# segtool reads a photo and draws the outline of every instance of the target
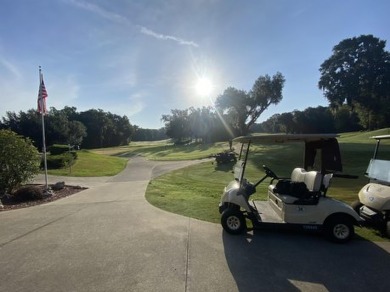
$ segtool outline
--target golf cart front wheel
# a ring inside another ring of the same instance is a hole
[[[221,223],[225,231],[229,233],[234,235],[242,233],[246,228],[246,223],[245,218],[242,213],[238,210],[232,209],[233,208],[228,208],[222,213],[221,222]]]
[[[336,218],[331,218],[326,222],[325,227],[325,231],[328,238],[332,241],[338,243],[344,243],[350,240],[354,235],[354,227],[351,221],[347,218],[339,217],[340,218],[334,217]]]

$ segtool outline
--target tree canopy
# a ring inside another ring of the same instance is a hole
[[[390,122],[390,53],[385,51],[386,41],[381,40],[371,35],[361,35],[361,36],[343,40],[333,48],[333,53],[330,58],[324,61],[320,68],[321,76],[318,85],[330,103],[331,108],[337,108],[345,103],[358,112],[361,116],[361,120],[366,123],[365,128],[382,127]]]
[[[231,87],[227,88],[216,100],[216,106],[221,113],[227,115],[227,118],[236,135],[244,135],[248,133],[249,129],[257,120],[264,111],[272,104],[277,104],[283,99],[282,92],[285,81],[284,76],[278,71],[272,78],[268,75],[258,77],[250,91],[248,92]]]
[[[77,112],[77,109],[73,107],[66,107],[60,110],[51,107],[48,113],[45,117],[46,145],[61,144],[79,145],[84,148],[95,148],[124,145],[128,144],[134,131],[133,127],[126,116],[122,117],[100,109],[98,110],[93,109],[82,112]],[[42,122],[41,117],[35,110],[31,110],[17,114],[13,112],[7,112],[7,114],[0,123],[0,128],[9,129],[19,134],[30,138],[38,148],[42,148]]]

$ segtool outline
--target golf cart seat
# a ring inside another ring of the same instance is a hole
[[[322,179],[322,175],[321,173],[316,171],[312,171],[306,172],[305,169],[301,168],[295,168],[291,176],[291,180],[293,181],[300,182],[304,182],[306,185],[307,189],[311,192],[316,192],[320,191]]]
[[[286,204],[316,204],[318,201],[318,196],[320,192],[321,188],[322,180],[322,173],[315,171],[307,171],[302,168],[295,168],[292,172],[291,179],[287,180],[281,180],[275,185],[270,185],[269,188],[270,194],[276,196]]]

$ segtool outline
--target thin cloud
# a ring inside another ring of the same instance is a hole
[[[63,0],[66,2],[79,8],[86,10],[102,17],[113,22],[115,22],[123,24],[131,24],[126,18],[122,16],[104,9],[94,4],[85,1],[69,0]]]
[[[151,36],[157,39],[162,40],[170,40],[178,43],[181,45],[186,45],[191,46],[198,47],[200,46],[196,43],[192,41],[188,41],[174,36],[166,35],[157,33],[145,27],[137,25],[139,26],[136,26],[140,28],[140,32],[146,35]]]
[[[7,60],[1,57],[0,58],[0,67],[4,67],[5,68],[10,72],[17,78],[19,79],[22,76],[18,68],[13,64]]]
[[[181,45],[199,47],[197,43],[173,36],[157,33],[150,29],[140,25],[135,25],[126,18],[120,15],[104,9],[97,5],[85,1],[73,0],[63,0],[72,5],[82,9],[86,10],[99,16],[110,21],[118,23],[127,25],[138,28],[140,33],[154,38],[160,40],[166,40],[173,41]]]

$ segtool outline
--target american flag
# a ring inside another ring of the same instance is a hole
[[[48,96],[44,83],[42,75],[41,77],[41,82],[39,87],[38,100],[38,112],[42,114],[46,114],[47,113],[46,104],[46,99]]]

